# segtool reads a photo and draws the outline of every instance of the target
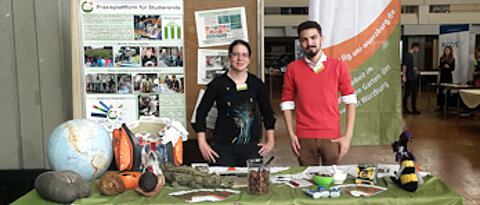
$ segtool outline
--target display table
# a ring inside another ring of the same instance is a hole
[[[475,108],[480,105],[480,89],[476,89],[472,90],[460,90],[460,95],[465,105],[470,108]]]
[[[447,185],[437,178],[433,176],[428,176],[424,178],[425,182],[416,192],[412,193],[405,191],[388,179],[384,178],[379,179],[377,185],[388,188],[388,190],[377,195],[369,197],[354,197],[342,192],[341,198],[312,199],[305,195],[301,188],[294,189],[282,184],[270,184],[270,194],[259,196],[253,195],[249,195],[246,190],[248,188],[240,188],[241,193],[220,202],[215,202],[215,204],[316,204],[320,203],[333,204],[417,204],[430,204],[434,205],[459,204],[464,204],[464,199]],[[96,186],[97,182],[90,183],[91,189],[91,197],[77,200],[72,204],[189,204],[178,199],[168,195],[168,193],[181,190],[165,187],[155,198],[148,198],[140,195],[133,190],[129,190],[117,196],[104,196],[100,194]],[[47,204],[57,204],[43,199],[33,190],[15,201],[11,204],[34,204],[38,205]],[[293,167],[288,170],[280,173],[282,174],[302,172],[306,167]],[[353,183],[353,179],[347,179],[344,183]],[[210,204],[213,202],[202,202],[199,204]]]
[[[447,90],[462,90],[475,89],[479,89],[480,87],[477,87],[472,85],[466,84],[446,83],[431,83],[429,87],[435,88],[439,88]],[[448,94],[445,94],[445,98],[444,115],[444,119],[448,118],[447,117],[448,105]],[[457,101],[458,101],[457,108],[457,114],[456,112],[457,119],[459,118],[460,106],[460,99],[458,96]],[[428,97],[427,109],[430,105],[430,97]]]

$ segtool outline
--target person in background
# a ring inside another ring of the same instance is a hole
[[[245,167],[247,159],[258,158],[264,156],[272,150],[274,146],[274,128],[275,120],[274,115],[265,86],[262,81],[252,74],[246,71],[250,61],[251,49],[248,43],[242,40],[236,40],[230,44],[228,52],[228,60],[231,64],[230,70],[222,75],[215,78],[208,85],[204,95],[196,111],[196,122],[192,126],[197,134],[198,138],[198,145],[203,158],[207,161],[216,165],[223,166],[236,166]],[[205,136],[207,115],[215,102],[218,110],[218,114],[215,125],[214,136],[214,142],[212,145],[208,144]],[[266,132],[266,143],[261,143],[260,138],[261,128],[258,122],[258,118],[256,111],[257,103],[260,110]]]
[[[417,109],[416,104],[416,100],[418,89],[418,79],[415,73],[419,70],[414,66],[414,53],[418,53],[420,49],[420,45],[418,42],[414,42],[411,47],[411,49],[403,55],[402,70],[403,74],[402,78],[402,82],[405,83],[405,91],[403,97],[403,113],[408,114],[421,114]],[[407,106],[408,98],[411,94],[411,103],[412,111],[408,110],[408,104]]]
[[[355,106],[357,102],[355,91],[351,84],[351,79],[348,68],[343,61],[329,57],[322,51],[321,46],[323,39],[320,25],[313,21],[307,21],[300,24],[297,30],[301,46],[305,54],[304,58],[294,61],[288,65],[285,73],[282,94],[282,101],[280,105],[284,118],[288,133],[291,139],[292,150],[297,157],[301,166],[320,166],[319,158],[323,166],[335,164],[348,152],[353,133],[355,117]],[[341,94],[341,102],[346,105],[346,132],[342,135],[340,127],[340,117],[338,101],[339,93]],[[296,131],[294,131],[292,115],[296,108]]]
[[[480,46],[477,46],[475,50],[475,58],[477,63],[475,68],[473,72],[472,71],[473,79],[473,84],[476,86],[480,86]]]
[[[445,46],[443,54],[440,60],[439,69],[438,67],[440,79],[438,83],[452,83],[453,81],[452,73],[455,69],[455,59],[453,55],[453,51],[451,46]],[[437,97],[437,105],[439,106],[438,110],[443,110],[443,106],[445,105],[445,98],[444,89],[439,88],[438,90]],[[446,95],[450,95],[450,91],[447,91]],[[447,105],[448,107],[448,102]]]

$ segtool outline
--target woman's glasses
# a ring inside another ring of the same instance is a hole
[[[230,55],[233,57],[238,58],[240,56],[244,58],[248,58],[249,56],[249,54],[247,53],[240,53],[232,52]]]

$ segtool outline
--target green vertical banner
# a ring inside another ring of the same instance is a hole
[[[352,145],[380,145],[389,144],[398,138],[402,130],[401,100],[400,61],[399,45],[401,32],[400,18],[401,12],[401,0],[310,0],[309,13],[309,19],[318,22],[322,27],[322,33],[324,37],[322,48],[326,55],[344,61],[350,71],[353,86],[356,91],[357,99],[356,117]],[[345,130],[345,105],[340,106],[342,130]]]

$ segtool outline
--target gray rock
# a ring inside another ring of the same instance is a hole
[[[43,198],[54,202],[63,203],[70,203],[76,200],[76,199],[88,197],[90,196],[90,188],[88,182],[83,179],[80,175],[73,171],[69,170],[63,170],[65,171],[55,172],[51,171],[40,174],[35,180],[34,186],[38,194]]]

